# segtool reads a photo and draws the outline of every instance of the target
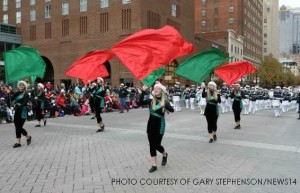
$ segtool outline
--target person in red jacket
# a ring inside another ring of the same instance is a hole
[[[61,91],[59,95],[56,99],[56,102],[59,107],[60,107],[65,111],[66,106],[67,104],[67,100],[65,96],[65,92],[63,91]]]

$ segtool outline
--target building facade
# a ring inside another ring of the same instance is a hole
[[[285,54],[300,54],[300,8],[291,9],[283,5],[284,6],[281,6],[279,11],[280,29],[280,53]]]
[[[195,32],[200,34],[206,38],[210,39],[222,44],[227,47],[229,43],[228,38],[228,29],[234,30],[236,35],[243,37],[243,59],[251,62],[256,65],[260,65],[263,55],[262,49],[263,47],[263,1],[261,0],[234,0],[226,1],[216,0],[212,1],[206,0],[199,1],[195,1]]]
[[[194,12],[189,10],[194,10],[194,0],[189,0],[185,1],[181,0],[166,0],[162,1],[144,0],[68,0],[61,1],[53,0],[30,0],[10,1],[2,0],[0,3],[1,8],[0,17],[3,23],[16,24],[18,34],[21,35],[23,45],[31,46],[39,50],[47,64],[47,82],[50,79],[57,84],[61,81],[68,82],[72,79],[64,75],[67,68],[78,58],[94,50],[108,49],[116,43],[137,31],[146,28],[160,28],[167,24],[175,27],[187,41],[193,42],[194,38]],[[117,85],[121,82],[131,85],[139,83],[117,58],[105,63],[110,74],[106,80],[113,85]],[[176,82],[175,77],[169,82]]]
[[[263,28],[263,32],[264,36],[263,37],[263,56],[267,56],[271,55],[277,59],[280,57],[279,52],[279,14],[278,10],[279,2],[278,0],[264,0],[263,5],[264,9],[263,13],[264,17]]]

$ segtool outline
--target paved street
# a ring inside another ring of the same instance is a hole
[[[125,113],[106,113],[102,115],[107,129],[102,133],[96,133],[96,121],[89,116],[78,117],[70,116],[62,118],[49,119],[46,127],[35,128],[36,121],[26,122],[25,127],[31,134],[33,139],[31,145],[27,147],[25,138],[22,138],[22,147],[13,150],[12,146],[15,142],[15,134],[13,124],[0,124],[0,131],[0,193],[65,193],[72,192],[77,193],[120,192],[124,193],[159,192],[167,193],[171,192],[246,193],[279,192],[300,193],[300,187],[300,123],[294,110],[287,113],[282,117],[275,118],[272,110],[260,111],[253,115],[242,116],[241,130],[234,130],[234,120],[232,112],[221,115],[218,121],[218,141],[212,144],[208,143],[206,119],[196,111],[186,110],[166,115],[167,126],[163,144],[169,154],[168,163],[165,167],[160,166],[161,154],[158,155],[158,170],[151,174],[147,172],[151,165],[149,159],[149,151],[146,132],[146,124],[149,116],[147,109],[138,109]]]

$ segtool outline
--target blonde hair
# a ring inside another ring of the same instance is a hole
[[[154,110],[157,102],[157,98],[155,96],[152,98],[151,105],[152,110]],[[166,103],[166,99],[165,94],[166,93],[162,92],[161,97],[161,102],[165,104]],[[164,106],[163,108],[162,106],[162,112],[166,111],[165,110]]]
[[[207,102],[210,101],[211,96],[212,94],[209,88],[207,92],[207,97],[206,98]],[[214,93],[213,93],[215,101],[218,101],[218,94],[215,90]]]

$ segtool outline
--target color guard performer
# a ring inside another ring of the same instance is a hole
[[[231,98],[235,99],[234,100],[232,106],[233,111],[234,113],[234,117],[236,125],[234,128],[235,129],[241,129],[240,122],[241,118],[240,117],[241,112],[243,108],[242,98],[243,100],[245,97],[244,93],[240,90],[240,84],[236,83],[235,85],[234,83],[234,88],[231,93]]]

